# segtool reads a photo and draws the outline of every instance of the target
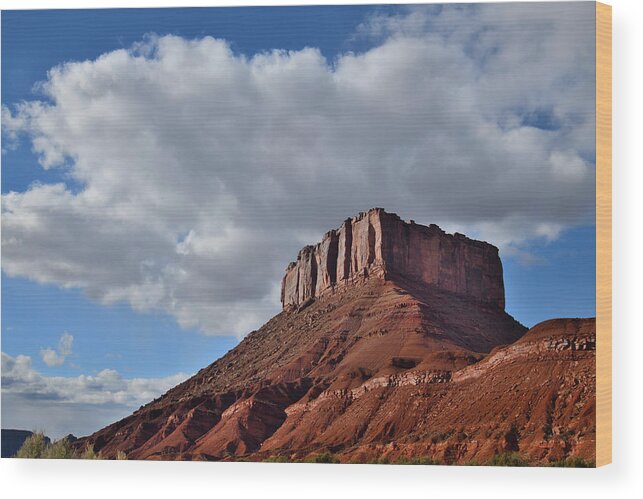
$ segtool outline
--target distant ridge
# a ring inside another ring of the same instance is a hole
[[[15,456],[15,455],[22,446],[26,439],[33,435],[32,431],[12,429],[1,429],[1,458],[10,458]],[[50,444],[50,439],[45,436],[45,442]]]

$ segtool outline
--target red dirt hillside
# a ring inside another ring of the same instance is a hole
[[[108,458],[123,450],[130,459],[264,459],[280,455],[292,460],[330,452],[343,462],[424,457],[447,463],[483,462],[502,452],[517,451],[531,462],[540,463],[576,456],[591,460],[594,456],[595,328],[593,319],[558,319],[543,323],[528,331],[504,311],[504,287],[498,249],[489,244],[409,222],[378,208],[346,221],[339,229],[327,233],[320,244],[303,248],[296,262],[289,265],[281,287],[284,310],[214,363],[128,417],[78,441],[77,446],[90,444]]]

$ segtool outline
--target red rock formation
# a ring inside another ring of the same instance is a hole
[[[320,244],[302,249],[298,261],[290,265],[283,284],[284,310],[217,361],[130,416],[74,443],[80,449],[89,443],[109,458],[124,450],[130,459],[159,459],[262,460],[275,455],[299,460],[316,453],[331,452],[344,462],[423,457],[450,463],[485,462],[496,454],[516,450],[533,464],[574,456],[593,459],[595,446],[595,319],[563,319],[546,322],[525,333],[526,329],[504,312],[501,268],[494,246],[445,233],[435,226],[421,227],[375,209],[326,234]],[[494,291],[486,293],[487,282]]]
[[[260,455],[302,456],[334,449],[343,462],[368,462],[376,458],[394,462],[401,458],[410,459],[421,456],[445,463],[484,463],[502,452],[519,452],[528,462],[544,464],[574,455],[592,461],[595,456],[595,319],[558,319],[539,324],[511,346],[499,348],[483,360],[469,365],[463,359],[437,369],[422,365],[400,372],[362,379],[352,388],[329,388],[310,400],[305,398],[285,409],[288,417],[276,432],[261,445]]]
[[[282,281],[282,304],[284,308],[299,306],[313,298],[323,296],[351,283],[372,276],[387,279],[397,275],[415,279],[443,290],[463,295],[492,306],[504,309],[504,288],[502,270],[497,248],[487,243],[470,239],[460,234],[448,235],[436,225],[424,226],[404,221],[396,215],[388,213],[379,208],[374,208],[344,222],[339,229],[328,232],[316,246],[306,246],[300,252],[296,262],[289,263]]]

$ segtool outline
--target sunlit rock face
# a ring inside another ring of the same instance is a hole
[[[380,208],[374,208],[345,221],[339,228],[326,233],[319,244],[304,247],[299,253],[296,261],[289,264],[282,282],[281,300],[284,308],[297,307],[316,297],[321,297],[336,290],[372,277],[386,279],[392,276],[400,276],[419,281],[445,291],[452,292],[503,310],[505,304],[502,265],[496,247],[485,242],[470,239],[461,234],[447,234],[436,225],[425,226],[403,220],[396,214],[388,213]]]

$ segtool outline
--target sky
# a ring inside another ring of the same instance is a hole
[[[348,217],[377,205],[415,221],[486,240],[499,247],[504,267],[508,312],[528,327],[552,317],[595,316],[595,275],[594,10],[592,2],[573,3],[404,6],[352,6],[252,8],[4,11],[2,19],[2,428],[44,429],[51,437],[88,434],[126,415],[215,360],[280,310],[279,287],[284,268],[303,245],[314,243]]]

